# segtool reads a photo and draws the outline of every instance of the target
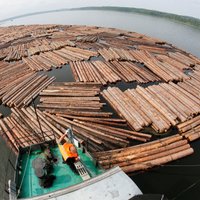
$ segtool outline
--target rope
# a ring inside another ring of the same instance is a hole
[[[30,146],[28,154],[28,156],[25,167],[23,176],[19,187],[17,197],[19,196],[20,192],[24,179],[26,172],[29,159],[30,155],[31,147],[33,146]]]

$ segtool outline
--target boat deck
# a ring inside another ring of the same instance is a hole
[[[70,169],[70,167],[62,162],[62,157],[57,146],[53,148],[51,148],[51,150],[54,156],[58,159],[57,163],[53,165],[53,170],[52,174],[56,176],[56,178],[53,183],[52,187],[48,188],[43,188],[39,185],[39,181],[37,176],[35,175],[34,170],[32,167],[32,162],[35,158],[39,157],[43,157],[43,153],[39,150],[31,152],[30,156],[27,155],[29,154],[23,154],[20,159],[19,162],[21,162],[22,172],[23,173],[19,174],[18,180],[18,187],[23,179],[22,185],[18,199],[19,198],[28,198],[40,195],[43,195],[52,192],[83,182],[82,178],[77,174]],[[78,149],[79,156],[81,157],[81,160],[89,172],[91,176],[91,177],[95,177],[103,172],[102,169],[96,167],[92,159],[88,154],[84,153],[83,153],[81,149]]]

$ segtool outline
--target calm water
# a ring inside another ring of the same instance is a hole
[[[7,22],[3,25],[34,24],[66,24],[87,25],[91,25],[118,28],[141,33],[164,40],[177,46],[199,57],[200,57],[200,30],[195,28],[173,22],[165,19],[137,14],[119,12],[101,11],[66,11],[62,12],[57,12],[26,17]],[[196,200],[200,199],[200,145],[200,141],[192,142],[192,146],[195,150],[195,154],[162,167],[155,168],[146,172],[141,172],[130,175],[132,178],[144,193],[157,193],[166,194],[169,199],[186,200]],[[53,70],[47,74],[56,76],[58,81],[73,81],[69,67],[70,66],[66,66],[61,69]]]
[[[200,39],[200,30],[170,21],[166,19],[150,16],[143,15],[139,14],[109,11],[65,11],[61,12],[57,12],[37,15],[20,18],[6,23],[3,25],[34,24],[66,24],[87,25],[91,25],[118,28],[141,33],[146,34],[150,36],[159,38],[167,41],[196,55],[200,57],[200,47],[199,43]]]

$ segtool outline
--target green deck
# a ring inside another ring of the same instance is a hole
[[[38,151],[35,151],[31,153],[29,158],[27,154],[23,154],[20,160],[23,162],[21,164],[22,168],[22,172],[19,176],[19,184],[20,184],[23,176],[25,167],[27,162],[27,168],[25,172],[24,178],[19,196],[19,198],[26,198],[41,195],[61,189],[77,184],[83,182],[81,178],[78,174],[76,174],[70,169],[68,165],[62,163],[62,157],[57,147],[55,147],[51,149],[52,153],[58,158],[58,160],[57,164],[54,164],[54,169],[52,174],[56,176],[56,178],[53,183],[53,186],[49,188],[44,188],[40,187],[38,179],[34,173],[34,169],[32,167],[32,162],[35,158],[39,156],[43,157],[43,154]],[[95,166],[91,157],[86,154],[82,153],[81,149],[78,149],[79,157],[80,155],[81,160],[84,164],[88,170],[91,176],[94,177],[102,173],[102,170],[96,167]]]

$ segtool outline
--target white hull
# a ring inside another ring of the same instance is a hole
[[[73,200],[113,200],[111,199],[118,200],[126,200],[131,198],[142,193],[135,183],[118,167],[116,167],[94,178],[88,180],[76,185],[69,187],[65,189],[59,190],[55,192],[40,196],[35,197],[33,198],[32,196],[31,200],[68,200],[66,199]]]

